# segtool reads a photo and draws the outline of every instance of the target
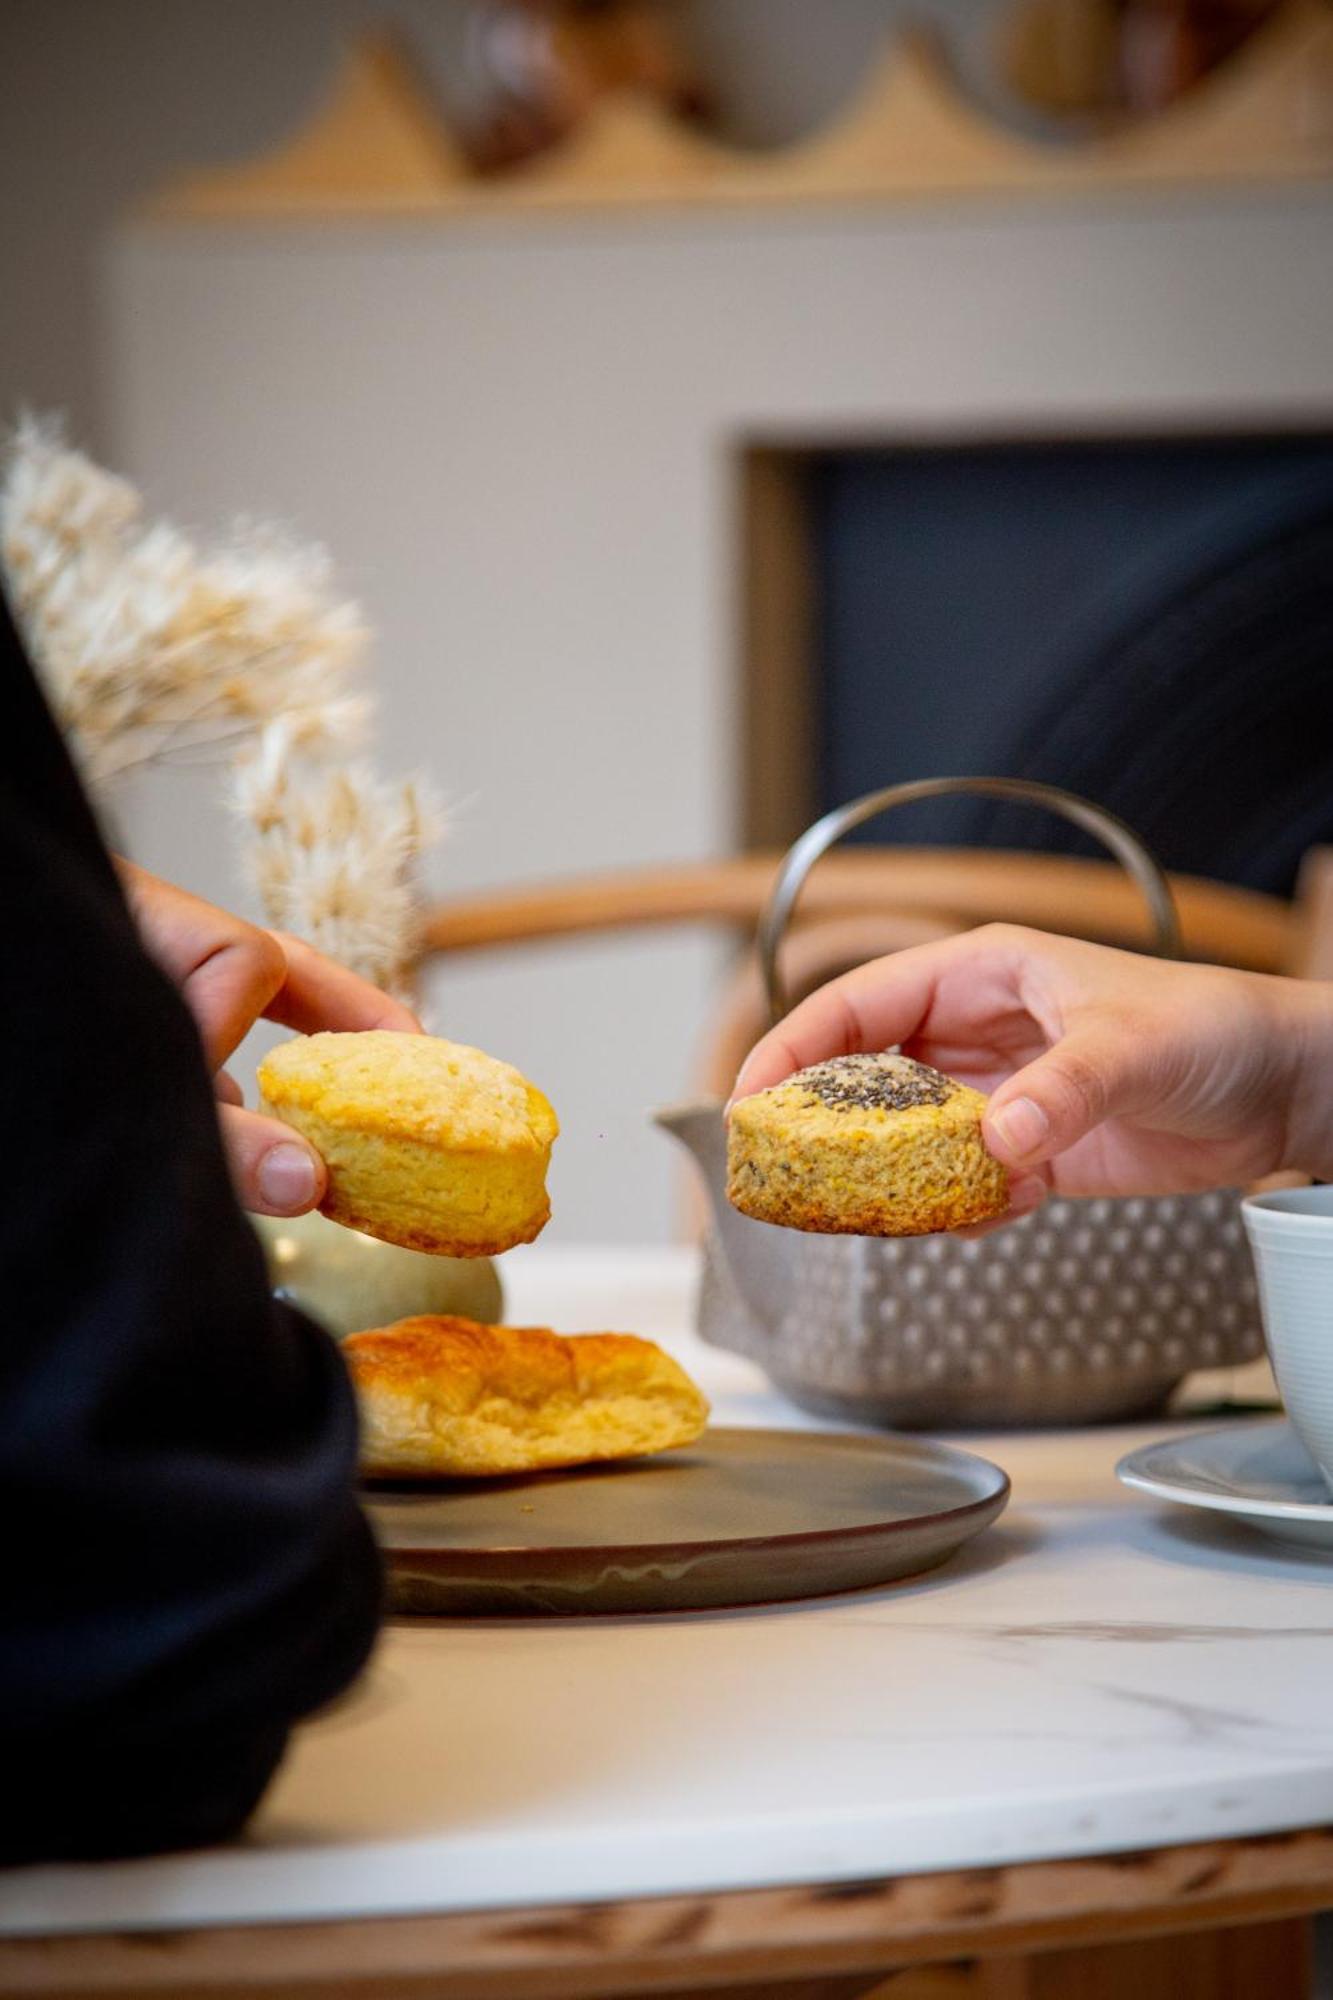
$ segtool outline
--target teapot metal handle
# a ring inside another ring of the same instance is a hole
[[[816,861],[848,832],[890,808],[944,795],[969,794],[1044,807],[1075,824],[1105,844],[1142,892],[1156,931],[1157,954],[1168,959],[1182,956],[1180,925],[1171,889],[1163,869],[1133,830],[1115,815],[1073,793],[1048,785],[1017,778],[929,778],[901,783],[865,795],[830,811],[807,829],[788,850],[758,925],[757,944],[771,1020],[775,1025],[788,1010],[777,963],[779,947],[805,880]]]

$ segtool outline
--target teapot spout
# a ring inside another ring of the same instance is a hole
[[[652,1121],[679,1141],[702,1165],[715,1158],[724,1158],[726,1130],[721,1099],[711,1098],[660,1108],[651,1113]]]
[[[705,1185],[715,1214],[725,1205],[726,1155],[726,1127],[721,1099],[712,1098],[694,1101],[657,1110],[652,1115],[654,1123],[674,1137],[693,1157]]]
[[[727,1127],[721,1098],[693,1098],[689,1104],[670,1104],[652,1114],[652,1122],[679,1141],[695,1161],[712,1210],[714,1230],[724,1230],[735,1212],[727,1200]]]
[[[722,1100],[715,1098],[668,1107],[652,1113],[654,1123],[672,1135],[693,1156],[707,1194],[712,1220],[705,1247],[705,1268],[700,1304],[699,1332],[710,1342],[761,1358],[765,1350],[765,1328],[777,1326],[791,1299],[792,1234],[744,1216],[727,1201],[727,1130]]]

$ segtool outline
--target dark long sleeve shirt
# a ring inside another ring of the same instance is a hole
[[[367,1657],[379,1612],[379,1562],[354,1498],[355,1419],[344,1368],[327,1336],[269,1295],[258,1245],[229,1188],[210,1085],[194,1023],[178,993],[142,951],[108,854],[0,599],[0,1524],[0,1860],[125,1854],[219,1839],[240,1827],[277,1765],[293,1722],[346,1686]]]

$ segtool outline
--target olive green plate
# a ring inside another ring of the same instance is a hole
[[[390,1571],[392,1608],[403,1613],[448,1615],[612,1614],[700,1609],[803,1598],[887,1583],[934,1568],[998,1516],[1008,1499],[1009,1479],[996,1466],[961,1450],[910,1437],[716,1428],[687,1450],[635,1461],[508,1479],[372,1488],[366,1503]]]

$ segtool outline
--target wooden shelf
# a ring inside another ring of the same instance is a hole
[[[1295,0],[1230,61],[1165,115],[1079,143],[1042,143],[1005,128],[965,95],[937,39],[920,29],[898,34],[842,118],[806,143],[757,155],[707,140],[654,104],[636,97],[606,97],[567,144],[521,168],[495,177],[476,173],[396,45],[379,33],[352,45],[327,105],[287,143],[258,160],[187,174],[149,206],[156,218],[215,222],[410,215],[440,220],[730,206],[752,210],[805,204],[878,203],[941,195],[1080,193],[1189,185],[1287,182],[1333,176],[1333,12],[1320,0]]]

